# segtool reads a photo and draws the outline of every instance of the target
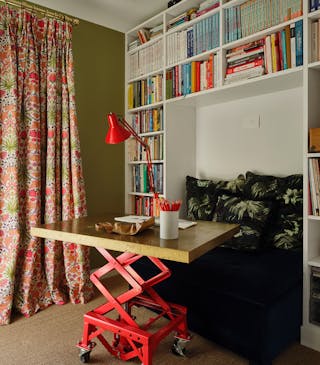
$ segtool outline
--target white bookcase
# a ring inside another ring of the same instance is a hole
[[[311,23],[320,19],[320,11],[309,12],[309,1],[303,0],[303,15],[273,25],[236,40],[226,42],[225,17],[229,9],[247,2],[242,0],[220,1],[219,7],[171,29],[166,28],[169,21],[191,8],[199,6],[204,0],[184,0],[148,20],[126,33],[126,91],[129,85],[158,75],[162,76],[161,100],[145,105],[128,107],[128,92],[125,99],[127,121],[131,121],[132,116],[142,111],[161,107],[163,111],[163,129],[149,134],[161,134],[163,139],[163,152],[161,160],[157,160],[154,164],[161,164],[163,169],[163,195],[169,199],[185,199],[185,175],[197,175],[196,154],[200,142],[196,137],[196,130],[199,108],[226,103],[245,98],[251,98],[298,88],[302,90],[301,108],[303,117],[303,130],[301,136],[303,143],[304,204],[304,275],[303,322],[301,334],[301,343],[320,351],[320,326],[310,323],[310,278],[312,266],[320,267],[320,217],[309,215],[308,198],[308,160],[312,157],[320,157],[320,154],[316,155],[308,153],[308,130],[312,127],[320,127],[320,104],[319,100],[320,80],[320,62],[311,59]],[[226,54],[228,50],[268,36],[299,20],[303,20],[303,65],[225,85],[224,80],[227,65]],[[216,55],[217,71],[215,87],[181,96],[169,98],[166,89],[166,75],[168,70],[176,66],[196,61],[208,60],[210,54]],[[184,57],[177,46],[173,48],[179,53],[174,61],[169,53],[172,49],[173,34],[183,31],[216,14],[219,19],[219,45],[191,57]],[[133,185],[132,166],[145,163],[145,161],[130,162],[127,158],[126,169],[126,210],[129,214],[134,212],[135,197],[152,196],[148,193],[134,192]],[[162,24],[161,34],[141,45],[129,50],[129,46],[138,38],[138,31],[144,28],[151,28]],[[140,68],[136,67],[140,56]]]

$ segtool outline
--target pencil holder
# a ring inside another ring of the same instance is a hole
[[[166,211],[160,210],[160,238],[163,239],[177,239],[179,234],[178,229],[178,224],[179,210],[173,211]]]

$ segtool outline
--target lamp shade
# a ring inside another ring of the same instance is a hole
[[[115,113],[109,113],[107,116],[109,127],[105,140],[106,144],[116,144],[120,143],[124,141],[130,137],[131,133],[124,128],[119,121]]]

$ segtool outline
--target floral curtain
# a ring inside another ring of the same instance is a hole
[[[91,299],[92,287],[89,280],[89,253],[88,248],[70,243],[43,240],[30,236],[30,226],[86,216],[86,203],[75,104],[72,46],[72,27],[68,23],[49,18],[40,18],[24,10],[13,10],[3,5],[0,9],[0,324],[8,324],[13,310],[29,316],[53,303],[62,304],[69,300],[74,303],[83,303]]]

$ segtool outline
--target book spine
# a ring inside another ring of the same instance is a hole
[[[286,36],[285,30],[282,30],[281,32],[281,36],[282,52],[283,66],[283,70],[284,70],[288,69],[287,54]]]
[[[302,20],[299,21],[295,23],[295,27],[296,33],[295,31],[296,39],[296,66],[301,66],[303,63],[303,24]]]
[[[266,70],[268,74],[273,72],[272,67],[272,58],[271,43],[271,39],[270,35],[268,35],[265,40],[265,58]]]
[[[259,66],[261,66],[265,63],[264,62],[263,58],[262,58],[243,64],[243,65],[227,68],[226,73],[226,74],[230,74],[245,70]]]

